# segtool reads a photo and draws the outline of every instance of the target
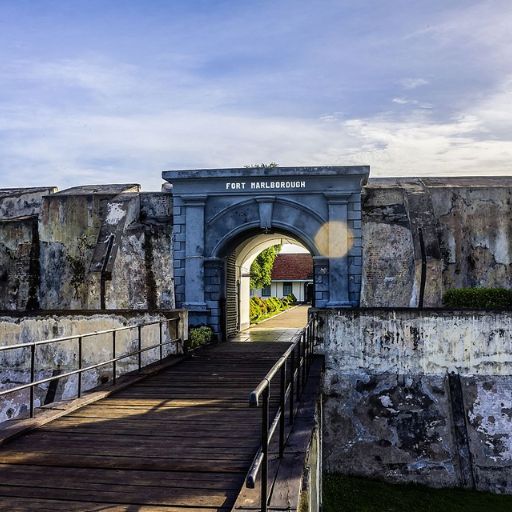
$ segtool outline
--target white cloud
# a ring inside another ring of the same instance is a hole
[[[405,98],[401,97],[396,97],[392,99],[392,102],[397,104],[404,105],[412,103],[416,103],[415,101],[409,100]]]
[[[443,123],[424,110],[431,107],[426,103],[400,96],[391,99],[396,105],[411,106],[398,118],[390,112],[363,118],[349,118],[340,112],[327,113],[318,118],[271,116],[253,112],[233,112],[222,105],[223,90],[206,94],[182,91],[181,85],[172,87],[156,81],[148,92],[147,80],[140,76],[140,71],[129,66],[111,66],[79,60],[27,66],[26,74],[46,81],[69,82],[91,93],[95,99],[86,106],[76,102],[70,110],[48,102],[44,106],[21,101],[0,105],[0,166],[1,186],[56,185],[63,187],[86,183],[141,182],[145,189],[160,189],[161,171],[171,168],[241,166],[254,162],[276,161],[281,165],[332,165],[371,164],[373,176],[407,175],[512,174],[512,79],[507,79],[491,93],[466,110],[457,112]]]
[[[421,78],[406,78],[402,80],[401,79],[400,83],[402,87],[409,90],[410,89],[415,89],[421,86],[426,85],[430,82],[429,81],[425,79]]]

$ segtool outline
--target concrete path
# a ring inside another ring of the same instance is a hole
[[[307,323],[307,314],[309,305],[296,307],[253,327],[241,332],[236,336],[230,339],[230,341],[243,342],[249,341],[253,342],[272,341],[281,341],[290,342],[292,337],[299,333],[303,329]]]

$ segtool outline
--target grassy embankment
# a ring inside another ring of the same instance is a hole
[[[323,485],[323,512],[512,512],[512,496],[507,496],[457,489],[435,489],[414,485],[394,485],[368,479],[329,474],[324,476]]]

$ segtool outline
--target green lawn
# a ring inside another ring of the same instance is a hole
[[[333,474],[324,475],[323,484],[323,512],[512,512],[512,496],[506,496],[456,489],[431,489],[426,487],[414,485],[394,485],[361,478],[349,477]]]

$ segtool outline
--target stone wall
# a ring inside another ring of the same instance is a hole
[[[10,189],[0,189],[0,309],[11,310],[37,309],[40,273],[39,268],[39,245],[38,220],[44,196],[55,191],[54,186],[44,188]]]
[[[512,178],[502,177],[492,178],[391,178],[370,180],[363,193],[363,278],[361,307],[433,307],[442,305],[442,295],[447,289],[465,287],[512,287]]]
[[[392,481],[415,482],[435,486],[458,486],[512,494],[512,312],[470,312],[434,310],[381,310],[363,309],[337,312],[320,311],[321,334],[326,360],[324,392],[324,468],[328,471],[382,478]]]
[[[163,313],[117,311],[109,314],[100,312],[93,313],[81,312],[74,314],[56,313],[8,316],[0,316],[0,338],[2,346],[38,341],[117,328],[132,325],[146,324],[170,318],[180,318],[179,322],[172,321],[164,324],[163,331],[164,339],[188,339],[188,317],[186,311],[176,310]],[[56,374],[78,369],[78,340],[69,340],[62,342],[42,345],[37,348],[35,354],[36,379],[43,379]],[[0,352],[0,390],[5,390],[30,381],[30,349],[23,348]],[[46,383],[35,388],[35,403],[36,407],[46,402],[75,397],[77,392],[77,375],[57,380],[57,386]],[[112,334],[102,334],[83,338],[83,367],[111,359],[112,355]],[[13,418],[27,415],[29,390],[0,397],[0,422]],[[82,380],[82,390],[87,390],[112,379],[112,363],[84,373]],[[116,333],[116,352],[118,356],[138,349],[138,329],[134,328]],[[159,343],[159,324],[142,328],[142,347],[148,347]],[[117,363],[117,376],[138,368],[137,356],[133,356]],[[142,364],[146,365],[159,359],[159,348],[142,353]],[[168,345],[163,348],[163,356],[176,352],[181,348],[175,345]]]
[[[59,192],[53,188],[0,190],[0,310],[69,309],[171,309],[175,306],[172,258],[172,196],[168,193],[140,193],[138,184],[77,187]]]

